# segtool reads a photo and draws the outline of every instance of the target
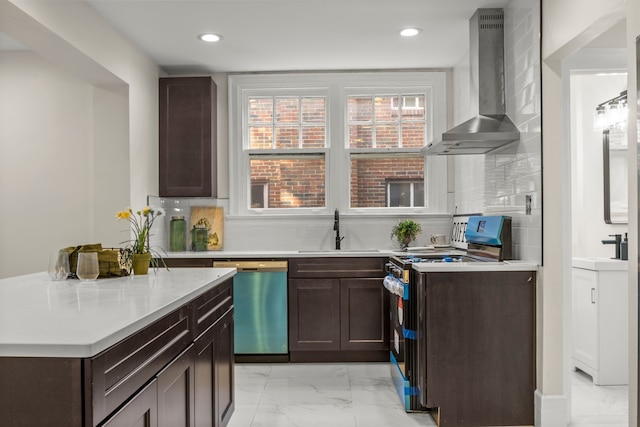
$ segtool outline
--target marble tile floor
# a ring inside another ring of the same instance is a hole
[[[628,427],[628,386],[598,386],[594,385],[590,376],[580,371],[572,372],[571,422],[570,427]]]
[[[235,364],[236,392],[236,407],[228,427],[312,427],[321,426],[344,427],[388,427],[423,426],[432,427],[436,425],[428,414],[414,413],[409,414],[404,411],[391,381],[388,363],[342,364]],[[571,427],[628,427],[628,386],[595,386],[588,375],[577,371],[572,373],[572,406]]]
[[[390,365],[386,363],[342,364],[235,364],[236,403],[235,410],[228,427],[314,427],[318,426],[347,427],[382,427],[437,426],[430,415],[425,413],[406,413],[393,386],[390,375]]]

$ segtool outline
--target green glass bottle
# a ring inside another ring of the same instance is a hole
[[[170,223],[170,232],[169,241],[170,251],[175,252],[179,252],[186,251],[186,222],[183,216],[172,216]]]
[[[195,225],[191,231],[192,245],[192,251],[207,251],[208,247],[208,232],[205,225],[201,224],[199,225]]]

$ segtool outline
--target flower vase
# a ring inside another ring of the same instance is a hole
[[[151,253],[145,253],[143,254],[133,254],[133,261],[132,266],[134,275],[147,275],[150,264],[151,258]]]

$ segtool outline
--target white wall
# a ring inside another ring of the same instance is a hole
[[[0,245],[0,277],[46,269],[49,250],[66,246],[75,241],[87,241],[90,237],[92,178],[91,146],[86,142],[91,140],[92,86],[58,69],[30,51],[19,51],[0,54],[0,155],[0,234],[2,238]]]
[[[127,101],[122,95],[97,88],[50,63],[31,50],[0,53],[0,126],[0,194],[3,201],[0,205],[0,232],[3,237],[0,247],[0,277],[46,270],[49,251],[82,243],[102,242],[106,247],[115,246],[123,240],[119,225],[113,219],[113,204],[128,205],[129,193],[127,121]]]
[[[570,77],[571,91],[571,130],[572,176],[572,256],[585,257],[599,256],[604,257],[613,257],[615,253],[614,245],[602,245],[601,240],[610,239],[610,234],[624,234],[628,229],[627,224],[608,224],[604,222],[602,133],[593,130],[593,114],[597,105],[616,96],[627,87],[627,73],[619,74],[593,71],[586,73],[576,73]],[[620,172],[627,173],[627,167]]]
[[[140,207],[146,204],[147,195],[157,192],[158,88],[159,68],[98,16],[87,3],[74,1],[6,0],[0,3],[0,30],[29,48],[27,52],[4,54],[0,61],[0,106],[2,110],[0,152],[2,167],[0,171],[0,230],[3,238],[0,244],[0,277],[42,271],[46,268],[49,251],[63,246],[99,242],[111,247],[129,238],[127,228],[115,220],[115,212],[129,206]]]
[[[564,397],[570,393],[570,382],[568,378],[568,359],[571,350],[563,338],[570,328],[571,301],[569,297],[571,293],[571,206],[569,202],[571,194],[569,123],[565,108],[568,104],[569,93],[563,89],[563,62],[572,54],[612,27],[621,19],[635,17],[635,27],[628,24],[628,44],[632,43],[629,29],[638,30],[638,0],[601,2],[596,0],[542,0],[543,20],[542,34],[543,118],[543,162],[544,166],[543,183],[544,187],[543,202],[544,239],[543,266],[540,270],[540,298],[542,322],[540,326],[539,354],[542,358],[543,371],[539,377],[541,390],[539,419],[544,426],[557,426],[566,425],[569,413]],[[637,358],[635,354],[630,354],[630,389],[629,426],[636,426],[637,371],[635,365]],[[637,273],[635,263],[630,263],[630,317],[637,316],[637,291],[634,284],[637,279],[632,275]],[[630,197],[630,219],[629,230],[633,236],[636,229],[636,200]],[[629,348],[634,349],[637,344],[637,323],[631,320]],[[630,244],[630,259],[637,255],[636,243],[632,240]],[[630,64],[635,63],[635,55],[629,55]],[[630,194],[634,191],[630,181]],[[630,158],[636,153],[629,152]],[[636,100],[630,99],[630,105]]]
[[[638,260],[638,202],[638,177],[637,172],[638,166],[638,147],[640,143],[638,123],[639,116],[638,103],[638,75],[640,63],[640,58],[634,44],[640,34],[640,0],[627,0],[627,45],[628,81],[627,85],[629,96],[629,122],[628,131],[629,153],[628,157],[629,161],[629,233],[630,237],[629,254],[629,260]],[[629,426],[633,427],[638,425],[638,325],[638,262],[629,262],[629,315],[630,319],[629,336],[629,374],[630,378],[629,387]]]

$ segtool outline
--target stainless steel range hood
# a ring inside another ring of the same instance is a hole
[[[443,133],[441,137],[427,144],[422,150],[423,155],[444,155],[483,154],[520,139],[520,132],[506,114],[505,95],[504,54],[504,11],[499,8],[478,9],[470,20],[470,62],[472,99],[477,97],[479,115]]]

